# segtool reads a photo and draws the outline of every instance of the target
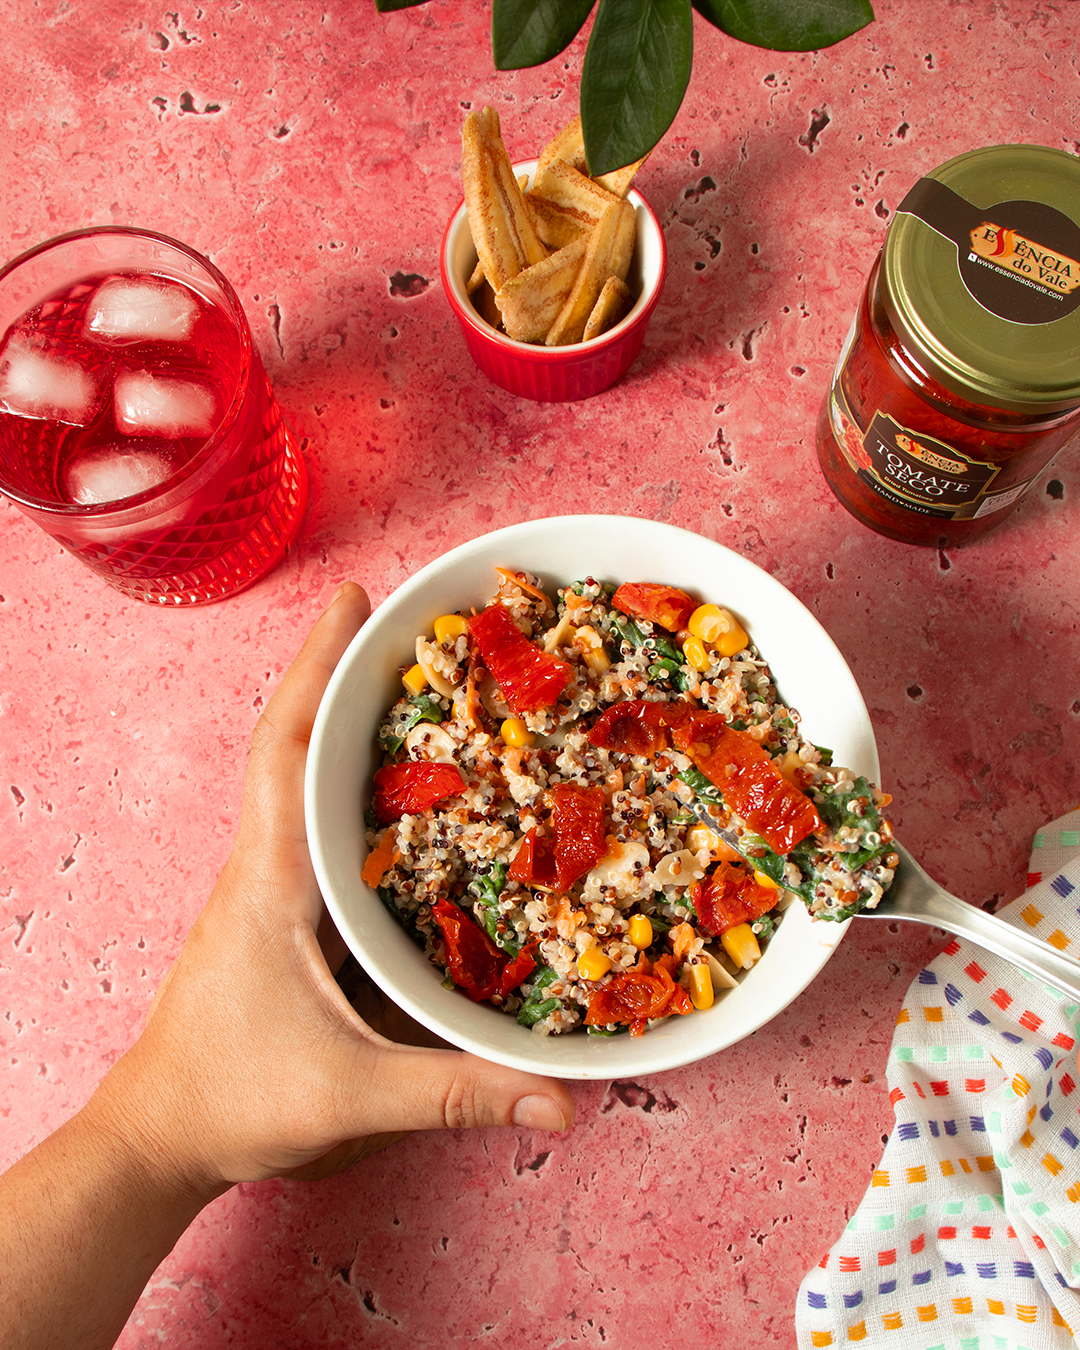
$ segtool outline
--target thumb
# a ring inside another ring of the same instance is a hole
[[[562,1082],[488,1062],[467,1052],[382,1045],[372,1060],[370,1053],[363,1057],[364,1084],[354,1098],[363,1112],[365,1131],[393,1132],[418,1129],[463,1128],[512,1125],[550,1131],[565,1131],[573,1124],[575,1112],[571,1094]]]

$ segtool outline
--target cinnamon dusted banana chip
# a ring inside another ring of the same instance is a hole
[[[582,341],[590,341],[616,325],[628,313],[632,303],[631,293],[625,281],[615,276],[609,276],[603,286],[585,325]]]
[[[532,215],[534,226],[540,239],[548,248],[557,249],[587,234],[592,227],[531,190],[525,193],[525,199]]]
[[[648,153],[639,160],[627,166],[593,178],[594,182],[617,196],[625,197],[636,174],[648,157]]]
[[[498,329],[501,323],[501,316],[495,302],[494,291],[484,275],[482,264],[478,261],[466,285],[466,291],[477,313],[493,328]]]
[[[513,277],[495,295],[494,300],[502,317],[503,327],[509,336],[517,340],[539,342],[543,341],[566,301],[580,270],[587,247],[587,239],[583,236]]]
[[[504,146],[497,112],[488,107],[468,113],[463,133],[463,172],[467,212],[479,259],[465,287],[479,316],[516,341],[564,345],[594,338],[619,322],[633,304],[625,282],[635,244],[637,214],[624,197],[642,161],[593,180],[588,176],[580,118],[574,118],[543,147],[531,189],[525,176],[516,178]]]
[[[502,321],[502,317],[497,305],[494,293],[489,282],[484,278],[481,285],[470,298],[475,309],[482,319],[495,329],[499,329]]]
[[[586,323],[609,275],[625,280],[633,252],[636,230],[636,214],[632,205],[625,200],[614,198],[604,211],[589,238],[588,247],[575,283],[563,307],[544,340],[548,346],[564,345],[581,341]]]
[[[580,115],[575,117],[564,127],[545,145],[540,154],[536,172],[539,177],[554,160],[562,161],[587,174],[587,167]]]
[[[606,207],[620,198],[561,160],[555,160],[541,173],[537,173],[530,195],[530,200],[542,199],[588,228],[594,227]]]
[[[547,250],[537,235],[502,140],[498,115],[492,107],[470,111],[465,120],[462,143],[464,196],[473,239],[484,274],[496,292],[512,277],[547,256]]]

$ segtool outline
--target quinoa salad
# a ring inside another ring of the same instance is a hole
[[[453,988],[510,1015],[536,1033],[641,1034],[661,1019],[703,1012],[757,962],[789,903],[801,901],[815,920],[842,920],[879,902],[898,862],[884,810],[891,799],[863,777],[832,764],[831,751],[803,738],[798,712],[783,703],[764,659],[732,611],[676,588],[647,582],[615,585],[588,577],[554,591],[532,574],[497,567],[497,590],[486,607],[435,617],[432,633],[417,636],[414,664],[402,670],[403,691],[377,732],[384,761],[374,776],[362,875]]]

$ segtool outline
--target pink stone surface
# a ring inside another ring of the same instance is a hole
[[[101,0],[0,1],[1,254],[8,257],[61,230],[108,221],[160,228],[209,254],[239,290],[287,417],[304,442],[314,481],[310,514],[292,554],[271,577],[229,603],[165,613],[112,592],[7,504],[0,504],[0,1164],[12,1161],[84,1102],[102,1072],[131,1041],[230,847],[248,738],[259,711],[320,607],[346,577],[361,580],[376,601],[445,548],[505,523],[585,509],[666,520],[715,538],[770,570],[818,615],[853,667],[871,710],[900,835],[948,887],[981,905],[1019,893],[1032,831],[1080,800],[1078,452],[1067,450],[1000,530],[964,551],[915,550],[864,531],[836,504],[816,469],[814,416],[885,225],[913,180],[950,156],[984,144],[1021,139],[1077,151],[1080,102],[1073,5],[1030,0],[877,0],[878,22],[836,48],[811,55],[772,54],[738,45],[697,20],[695,70],[684,108],[638,180],[666,227],[670,275],[640,358],[621,385],[586,403],[552,406],[516,400],[476,374],[437,281],[438,240],[460,193],[459,125],[468,105],[496,106],[513,156],[527,159],[573,113],[582,48],[539,70],[497,74],[490,67],[487,6],[449,0],[379,17],[367,0],[251,0],[174,11]],[[650,1080],[576,1086],[580,1122],[565,1139],[517,1131],[415,1136],[333,1181],[242,1186],[209,1208],[154,1277],[120,1345],[356,1346],[408,1350],[469,1342],[503,1347],[793,1345],[794,1291],[858,1203],[891,1121],[883,1074],[893,1021],[908,981],[943,941],[932,930],[856,924],[819,981],[754,1037],[706,1062]]]

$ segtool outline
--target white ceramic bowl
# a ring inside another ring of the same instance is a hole
[[[374,737],[384,713],[400,695],[400,667],[412,663],[416,634],[429,632],[439,614],[486,603],[496,590],[496,564],[541,575],[549,589],[586,576],[613,581],[652,581],[681,586],[696,596],[729,607],[739,616],[769,662],[783,699],[801,712],[806,737],[834,749],[835,762],[878,780],[879,765],[871,723],[857,684],[836,646],[810,612],[775,579],[741,556],[706,538],[654,521],[608,516],[578,516],[537,520],[502,529],[462,545],[426,566],[381,604],[344,654],[319,709],[310,745],[305,791],[308,839],[315,870],[330,914],[355,956],[379,986],[417,1021],[455,1045],[502,1064],[565,1079],[620,1079],[670,1069],[702,1059],[746,1037],[784,1009],[823,968],[848,925],[811,921],[802,905],[792,904],[757,966],[710,1010],[668,1019],[642,1036],[592,1037],[581,1032],[545,1037],[439,983],[442,977],[359,877],[366,853],[362,816],[370,801],[372,776],[381,761]]]

